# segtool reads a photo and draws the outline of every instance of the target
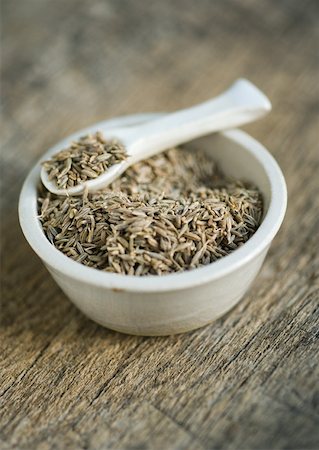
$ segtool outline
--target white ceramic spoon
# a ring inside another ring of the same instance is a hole
[[[222,130],[242,125],[253,121],[263,116],[271,110],[271,104],[268,98],[255,86],[247,80],[239,79],[227,90],[222,94],[210,100],[190,108],[178,111],[138,126],[114,129],[110,130],[110,134],[105,134],[106,139],[116,139],[123,143],[128,155],[127,159],[109,168],[106,172],[94,179],[67,189],[59,189],[54,182],[49,180],[47,171],[42,167],[41,178],[46,188],[53,193],[61,195],[76,195],[82,193],[86,184],[90,193],[105,187],[124,172],[128,167],[137,162],[148,158],[168,148],[182,144],[198,137]]]

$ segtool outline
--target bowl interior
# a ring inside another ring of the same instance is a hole
[[[263,196],[264,204],[264,217],[269,207],[271,196],[271,186],[269,176],[266,171],[265,167],[257,157],[251,153],[249,149],[244,147],[238,142],[229,138],[226,134],[215,134],[191,141],[187,146],[191,150],[201,149],[205,151],[209,157],[213,159],[224,174],[237,180],[249,182],[259,188]]]
[[[231,130],[195,140],[186,145],[195,150],[200,148],[207,152],[216,162],[226,175],[252,183],[258,187],[263,195],[265,204],[263,221],[254,235],[241,247],[230,254],[207,266],[180,273],[165,275],[165,284],[162,277],[155,276],[141,277],[108,273],[87,267],[70,259],[51,245],[45,236],[38,218],[37,205],[37,188],[40,178],[40,163],[36,164],[26,179],[21,192],[19,204],[19,217],[21,226],[26,238],[33,249],[49,268],[53,271],[66,273],[73,279],[87,280],[87,284],[141,292],[160,291],[184,289],[188,286],[194,286],[223,276],[260,254],[270,243],[281,225],[286,209],[286,187],[284,178],[278,165],[271,155],[262,145],[245,133],[239,130]],[[132,125],[147,120],[153,119],[158,115],[150,114],[147,115],[128,116],[98,123],[75,133],[48,150],[39,160],[42,161],[81,135],[98,130],[106,132],[107,128]]]

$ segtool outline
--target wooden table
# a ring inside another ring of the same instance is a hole
[[[2,83],[4,113],[2,124],[2,242],[1,379],[1,449],[213,449],[318,449],[318,244],[319,208],[318,177],[318,42],[318,1],[251,0],[201,1],[118,1],[32,0],[16,2],[7,0],[3,2]],[[195,103],[217,94],[240,75],[249,78],[268,94],[273,103],[273,111],[268,118],[245,128],[270,149],[284,171],[289,188],[289,206],[284,224],[256,281],[241,303],[227,315],[209,326],[191,333],[163,338],[128,337],[105,329],[88,320],[68,301],[24,240],[17,221],[17,199],[24,177],[43,151],[64,136],[93,122],[117,115],[146,111],[168,111]]]

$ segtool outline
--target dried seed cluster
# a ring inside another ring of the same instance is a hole
[[[262,215],[262,200],[260,192],[256,189],[240,182],[232,182],[219,173],[213,162],[201,151],[191,152],[184,149],[171,149],[163,153],[134,165],[106,189],[98,193],[90,195],[86,193],[81,197],[62,197],[51,195],[42,185],[39,198],[39,214],[45,232],[51,243],[69,257],[88,266],[106,271],[139,276],[155,274],[159,275],[183,271],[208,264],[226,255],[246,242],[258,228]]]
[[[50,160],[44,162],[43,165],[48,173],[49,180],[53,180],[58,188],[63,189],[72,187],[91,179],[95,178],[107,171],[109,167],[126,159],[126,151],[123,145],[117,141],[105,141],[101,133],[97,132],[96,133],[81,137],[78,141],[73,142],[70,147],[63,150],[54,155]]]

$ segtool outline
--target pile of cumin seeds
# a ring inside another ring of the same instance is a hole
[[[42,186],[39,191],[39,216],[45,233],[50,242],[67,256],[85,265],[109,272],[140,276],[149,275],[161,275],[188,270],[208,264],[228,254],[245,243],[256,231],[261,221],[263,208],[262,197],[257,189],[244,183],[231,181],[220,173],[212,160],[199,150],[191,152],[185,149],[175,148],[133,165],[122,176],[101,192],[80,197],[64,197],[51,194]]]
[[[42,163],[45,169],[48,173],[49,180],[53,180],[58,188],[63,189],[72,187],[91,179],[93,179],[105,172],[113,165],[118,163],[126,159],[126,151],[123,145],[119,142],[115,140],[108,141],[104,139],[100,132],[80,137],[79,140],[75,141],[67,148],[62,150],[56,154],[49,160]]]

